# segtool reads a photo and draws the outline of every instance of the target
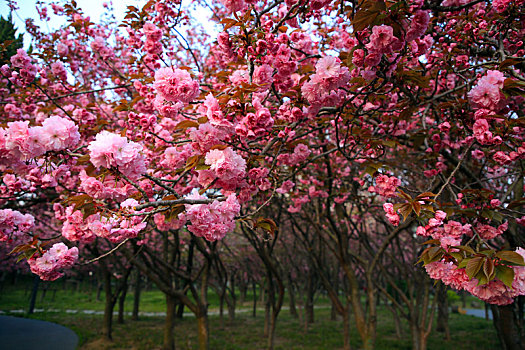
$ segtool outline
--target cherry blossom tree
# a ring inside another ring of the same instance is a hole
[[[202,32],[192,11],[179,1],[149,1],[140,9],[130,5],[123,23],[116,23],[109,15],[96,24],[72,2],[37,5],[42,21],[59,15],[67,24],[49,34],[28,20],[25,29],[32,37],[33,53],[20,48],[0,70],[0,171],[0,241],[16,245],[14,252],[27,259],[31,271],[46,280],[55,280],[82,259],[76,246],[102,239],[110,243],[108,253],[141,245],[152,251],[153,233],[159,225],[174,225],[190,235],[204,257],[203,268],[209,273],[217,244],[235,229],[237,221],[259,251],[278,233],[275,219],[262,214],[287,212],[299,216],[316,209],[318,235],[327,227],[348,249],[337,257],[342,264],[354,247],[347,236],[351,231],[380,243],[369,251],[370,264],[362,272],[366,281],[370,319],[360,312],[358,297],[351,304],[363,322],[359,325],[364,348],[374,347],[375,328],[374,275],[385,252],[409,229],[428,245],[419,258],[430,277],[458,290],[464,290],[495,306],[496,319],[514,319],[515,298],[525,293],[523,190],[523,95],[525,91],[522,0],[366,1],[292,0],[278,1],[226,0],[210,3],[195,1],[209,8],[222,31],[214,38]],[[509,349],[523,348],[521,321],[498,329],[502,344]],[[375,232],[366,226],[354,228],[352,214],[374,212],[372,220],[384,220],[383,231]],[[284,288],[280,274],[273,271],[279,291],[273,314],[277,317]],[[287,201],[279,210],[266,210],[277,196]],[[182,301],[185,294],[166,290]],[[47,227],[58,229],[60,235],[50,235]],[[155,273],[143,265],[141,273]],[[209,347],[206,336],[199,345]],[[199,316],[207,313],[197,304]],[[351,281],[358,277],[345,270]]]

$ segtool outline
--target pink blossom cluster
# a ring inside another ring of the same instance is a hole
[[[514,277],[511,289],[498,279],[495,279],[484,285],[479,285],[479,281],[475,278],[469,279],[464,268],[458,269],[453,263],[449,262],[437,261],[426,265],[425,268],[430,277],[437,280],[441,280],[444,284],[458,290],[465,290],[480,299],[491,304],[504,305],[512,304],[514,298],[521,295],[525,295],[525,266],[510,266],[514,271]],[[525,258],[525,249],[519,248],[515,251]]]
[[[80,137],[77,126],[70,120],[56,116],[51,116],[43,121],[42,126],[29,127],[29,121],[19,121],[7,123],[7,129],[0,128],[0,157],[28,160],[42,155],[49,151],[59,151],[74,147],[78,144]]]
[[[243,0],[221,0],[222,4],[224,5],[228,12],[229,13],[233,13],[238,11],[242,11],[246,6],[246,2]],[[254,2],[252,1],[247,1],[250,2]]]
[[[55,203],[54,208],[57,219],[64,221],[61,232],[63,237],[71,241],[78,241],[88,243],[93,242],[95,238],[93,232],[89,229],[88,224],[93,215],[84,220],[84,216],[80,210],[75,210],[73,206],[68,206],[65,210],[59,205]]]
[[[429,25],[430,19],[429,11],[418,10],[414,15],[405,36],[405,41],[409,42],[419,38],[425,33]]]
[[[130,184],[116,186],[118,183],[113,176],[107,176],[104,178],[104,182],[100,181],[94,177],[88,176],[84,170],[82,170],[79,175],[80,183],[80,187],[86,194],[95,199],[113,199],[119,201],[126,199],[134,191],[134,187]]]
[[[256,167],[258,168],[253,168],[249,170],[248,175],[249,177],[261,191],[265,191],[271,188],[271,184],[269,180],[268,179],[268,175],[270,170],[267,168]]]
[[[106,238],[112,242],[118,243],[127,238],[134,238],[146,227],[146,223],[142,221],[142,217],[138,215],[126,215],[138,213],[134,209],[139,203],[133,199],[128,199],[120,204],[121,210],[117,213],[110,216],[103,216],[99,213],[91,215],[84,219],[82,212],[78,210],[75,210],[73,206],[68,207],[63,214],[61,208],[56,207],[57,214],[57,218],[64,221],[62,229],[62,235],[67,239],[71,241],[79,241],[87,243],[92,242],[96,236]]]
[[[480,79],[476,85],[469,91],[468,96],[472,105],[476,108],[481,108],[493,111],[498,111],[504,107],[505,107],[507,101],[501,90],[503,86],[505,78],[504,75],[501,71],[493,70],[488,70],[486,75]]]
[[[233,124],[225,118],[225,117],[216,98],[210,93],[206,97],[202,104],[199,106],[198,111],[201,116],[207,117],[208,121],[212,126],[220,128],[232,128]]]
[[[111,59],[113,58],[115,54],[112,49],[108,44],[106,39],[100,36],[97,36],[91,43],[90,45],[92,50],[95,55],[100,55],[101,58],[105,60]]]
[[[197,98],[199,94],[199,83],[191,78],[191,75],[186,70],[174,69],[169,67],[159,69],[155,73],[155,78],[154,87],[157,93],[157,99],[161,101],[164,100],[178,104],[182,107]]]
[[[223,185],[225,185],[230,188],[234,188],[242,181],[246,174],[246,162],[242,156],[239,155],[229,147],[222,150],[218,149],[213,149],[206,153],[205,160],[205,164],[210,166],[210,169]]]
[[[88,224],[89,229],[98,237],[106,238],[114,243],[119,243],[126,239],[136,238],[141,231],[147,226],[147,223],[143,221],[143,217],[136,215],[130,216],[125,214],[136,214],[135,207],[138,206],[138,202],[134,199],[130,198],[120,204],[121,212],[109,217],[100,216],[100,214],[95,214]]]
[[[508,222],[504,222],[504,223],[498,226],[499,227],[494,227],[490,225],[478,223],[475,227],[476,231],[482,239],[489,240],[489,239],[493,239],[499,236],[505,232],[508,228]]]
[[[493,136],[492,132],[489,131],[489,122],[485,119],[477,119],[473,125],[474,136],[480,144],[485,145],[495,144],[499,144],[502,142],[501,137],[497,136]]]
[[[384,203],[383,205],[383,209],[385,212],[386,216],[390,223],[394,226],[398,226],[400,222],[400,218],[398,214],[394,211],[393,204],[391,203]]]
[[[297,213],[301,211],[302,207],[302,205],[307,203],[311,201],[308,195],[303,196],[297,197],[293,199],[293,205],[291,205],[288,207],[288,211],[291,213]]]
[[[167,231],[172,229],[174,230],[179,229],[183,226],[186,221],[186,219],[185,215],[181,214],[178,219],[173,219],[167,220],[166,216],[162,213],[158,213],[154,215],[154,222],[157,227],[158,230],[163,231]]]
[[[15,210],[7,209],[0,209],[0,242],[6,241],[10,239],[13,234],[16,235],[20,233],[24,233],[29,232],[33,228],[34,224],[34,217],[29,214],[23,214]]]
[[[310,103],[314,105],[329,101],[331,97],[337,99],[337,90],[345,85],[349,81],[350,77],[349,71],[347,67],[341,66],[341,62],[338,58],[331,56],[327,56],[320,58],[316,65],[316,72],[307,83],[304,84],[301,89],[303,95]]]
[[[143,25],[143,30],[146,36],[146,41],[144,45],[145,50],[151,55],[157,55],[162,53],[163,49],[162,44],[159,42],[162,37],[162,32],[154,23],[148,22]]]
[[[382,174],[375,177],[375,181],[376,185],[374,186],[370,186],[368,189],[369,192],[377,193],[382,196],[387,197],[394,197],[398,186],[402,183],[398,178],[393,176],[391,177]]]
[[[225,201],[214,200],[211,204],[186,204],[186,218],[191,223],[187,226],[189,231],[199,237],[203,237],[209,241],[214,241],[222,239],[229,232],[235,230],[235,217],[240,213],[240,205],[235,194],[230,194]],[[191,199],[205,199],[205,197],[198,194],[198,191],[194,191],[186,198]]]
[[[231,61],[235,59],[235,54],[233,50],[232,43],[229,37],[229,34],[225,31],[221,32],[217,35],[217,53],[221,56],[221,60],[225,63],[231,62]]]
[[[492,7],[496,12],[501,13],[505,12],[511,2],[511,0],[493,0],[492,3]]]
[[[115,167],[123,174],[131,179],[136,179],[146,172],[146,167],[145,158],[142,152],[142,146],[132,141],[128,141],[127,138],[107,131],[103,131],[96,135],[95,140],[90,143],[88,147],[91,162],[97,169],[101,167],[109,169]]]
[[[274,69],[268,64],[264,64],[260,66],[259,66],[254,69],[253,78],[253,83],[266,87],[266,90],[273,81],[273,73]]]
[[[463,235],[472,236],[471,224],[463,225],[456,221],[450,220],[445,224],[443,220],[447,217],[443,211],[437,210],[434,218],[430,219],[428,225],[424,226],[419,226],[416,231],[417,234],[421,236],[430,236],[434,239],[438,239],[441,243],[441,246],[445,249],[451,247],[460,245]]]
[[[70,249],[63,243],[56,243],[41,256],[36,258],[34,257],[28,260],[29,265],[32,272],[37,275],[43,280],[52,281],[57,279],[65,275],[60,270],[72,267],[78,259],[78,248],[74,247]]]
[[[276,192],[282,194],[290,192],[295,186],[295,183],[290,180],[287,180],[282,183],[281,187],[278,188],[277,187]]]
[[[312,151],[310,150],[308,146],[302,143],[298,143],[294,148],[294,152],[290,154],[286,153],[278,156],[279,161],[286,165],[293,166],[303,162],[309,157]]]
[[[7,65],[2,67],[2,72],[4,76],[10,76],[9,78],[10,82],[16,85],[24,86],[29,84],[35,79],[37,71],[37,67],[31,63],[31,59],[23,49],[18,49],[16,54],[9,59],[13,68],[18,68],[18,71],[13,70],[8,74],[9,69]]]
[[[372,32],[369,38],[369,42],[365,45],[370,55],[379,56],[379,60],[382,54],[390,54],[397,50],[401,49],[403,42],[394,35],[392,26],[384,25],[372,27]],[[425,15],[420,15],[414,18],[415,22],[411,28],[415,28],[414,32],[421,32],[423,26],[425,21]],[[371,58],[365,58],[365,60],[371,60]],[[375,65],[380,62],[378,61]]]
[[[171,147],[166,148],[162,156],[162,161],[161,159],[160,165],[166,168],[171,169],[178,169],[182,167],[186,164],[188,158],[194,153],[193,148],[193,144],[188,144]]]
[[[200,124],[198,128],[189,128],[189,137],[192,141],[192,146],[194,150],[201,154],[204,154],[210,150],[214,146],[221,144],[226,137],[227,133],[225,129],[216,127],[209,123],[203,123],[205,124]]]
[[[247,113],[245,117],[236,125],[235,130],[237,134],[243,137],[253,138],[264,135],[271,129],[274,124],[274,120],[269,110],[266,108],[261,107],[254,113]]]

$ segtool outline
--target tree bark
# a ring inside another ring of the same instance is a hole
[[[118,303],[118,312],[117,323],[119,324],[123,324],[124,322],[124,316],[125,300],[127,293],[127,282],[124,282],[125,284],[119,296]]]
[[[108,340],[112,340],[112,330],[113,312],[115,303],[112,297],[111,278],[111,274],[107,269],[105,265],[101,264],[104,284],[105,300],[105,304],[103,322],[102,335]]]
[[[167,307],[166,312],[166,316],[164,328],[163,346],[163,350],[175,350],[174,332],[173,332],[175,324],[176,300],[177,299],[167,294],[166,295],[166,303]]]
[[[209,327],[207,313],[205,312],[201,315],[197,316],[198,330],[198,337],[199,349],[202,350],[208,350],[209,348]]]
[[[291,316],[298,319],[298,315],[296,307],[295,296],[295,292],[294,287],[291,276],[289,274],[288,277],[288,281],[289,301],[289,311]]]
[[[445,338],[448,342],[450,339],[450,332],[449,325],[448,321],[449,317],[448,303],[447,290],[446,286],[442,285],[438,289],[436,297],[437,297],[437,304],[438,308],[437,323],[436,329],[437,331],[445,334]]]
[[[351,350],[351,346],[350,339],[351,339],[350,332],[350,317],[349,312],[344,312],[343,315],[343,329],[344,345],[343,349],[346,350]]]
[[[314,301],[313,303],[314,295],[314,288],[313,271],[309,270],[311,271],[308,273],[307,286],[306,299],[305,304],[306,318],[306,322],[309,324],[314,323]]]
[[[38,289],[40,282],[40,277],[36,275],[35,274],[33,281],[33,286],[31,292],[30,301],[29,305],[28,314],[32,314],[34,311],[35,305]]]
[[[492,305],[493,321],[503,350],[525,350],[525,340],[523,334],[523,322],[518,317],[518,312],[516,302],[512,304],[501,306]]]
[[[132,320],[138,320],[139,318],[140,295],[141,291],[141,274],[139,270],[137,268],[136,274],[136,278],[134,288],[134,299],[132,315]]]
[[[253,306],[252,317],[256,317],[257,299],[257,294],[256,296],[257,291],[257,287],[255,282],[252,283],[253,295]]]

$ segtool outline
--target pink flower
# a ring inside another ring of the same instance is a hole
[[[275,191],[278,193],[282,194],[290,192],[295,185],[296,184],[289,180],[287,180]]]
[[[186,204],[186,211],[185,216],[190,222],[187,229],[198,237],[203,237],[209,241],[214,241],[222,239],[229,232],[235,230],[235,217],[240,213],[240,206],[235,194],[230,194],[224,202],[215,200],[210,204],[198,204],[194,205]],[[195,191],[187,197],[190,199],[205,199],[205,197],[198,194],[198,191]]]
[[[386,175],[380,175],[375,178],[376,185],[368,187],[369,192],[375,192],[385,197],[394,197],[398,186],[402,183],[398,178],[394,177],[389,177]]]
[[[144,32],[148,40],[150,40],[156,42],[160,40],[162,36],[162,32],[155,24],[148,22],[144,24],[143,29]]]
[[[473,106],[477,108],[482,108],[494,111],[497,111],[505,106],[506,102],[505,98],[501,91],[505,79],[502,72],[498,71],[489,70],[486,75],[479,80],[476,86],[469,91],[468,96]]]
[[[273,73],[273,69],[270,65],[266,64],[262,64],[264,65],[259,66],[254,70],[253,77],[253,82],[258,85],[266,86],[268,89],[268,84],[269,86],[273,82],[273,78],[272,73]]]
[[[236,11],[241,11],[245,8],[246,4],[244,0],[221,0],[222,4],[225,6],[229,13],[238,12]]]
[[[497,151],[493,156],[494,161],[495,161],[501,165],[507,165],[511,163],[512,161],[512,160],[508,155],[501,151]]]
[[[51,281],[60,278],[64,274],[59,270],[66,268],[71,268],[78,259],[78,248],[74,247],[70,249],[63,243],[56,243],[47,251],[41,256],[37,258],[34,257],[28,260],[29,265],[32,272],[40,276],[41,280],[47,280]]]
[[[17,54],[16,54],[10,58],[11,63],[14,67],[23,69],[28,67],[31,63],[31,59],[23,49],[17,49]]]
[[[233,128],[233,124],[225,118],[225,117],[216,98],[210,93],[206,97],[204,101],[198,110],[201,115],[207,117],[209,122],[212,126],[226,128]]]
[[[476,229],[481,238],[486,239],[491,239],[495,238],[500,235],[507,230],[508,226],[508,222],[505,222],[496,228],[492,226],[489,225],[479,224],[476,226]]]
[[[132,141],[128,142],[127,138],[121,136],[107,131],[103,131],[96,135],[95,140],[90,143],[88,147],[90,154],[91,163],[97,168],[103,167],[108,168],[115,167],[125,175],[132,179],[136,179],[146,171],[145,159],[142,153],[142,146]]]
[[[246,175],[246,161],[239,155],[229,147],[223,150],[215,149],[208,151],[205,157],[205,164],[210,165],[210,170],[214,171],[219,179],[225,182],[231,182],[229,181],[237,182]]]
[[[413,16],[412,21],[408,30],[406,34],[405,41],[409,42],[421,37],[427,30],[430,19],[429,11],[418,10]]]
[[[204,154],[210,150],[214,146],[221,144],[221,142],[226,136],[226,132],[222,129],[216,128],[209,123],[205,123],[199,125],[198,129],[192,128],[189,136],[192,141],[192,147],[197,151],[202,154]]]
[[[187,104],[195,99],[199,94],[199,82],[192,80],[191,76],[187,71],[179,69],[174,69],[169,67],[167,68],[162,68],[156,71],[155,78],[154,87],[160,97],[165,100],[176,103],[179,102],[185,104]]]
[[[504,12],[507,8],[511,1],[512,0],[496,0],[492,1],[492,6],[495,10],[496,12],[500,13]]]
[[[400,218],[398,214],[394,211],[392,203],[385,203],[384,205],[383,203],[383,208],[386,214],[386,216],[390,223],[394,226],[398,226],[400,222]]]
[[[392,52],[401,48],[401,44],[400,40],[395,37],[393,33],[393,28],[387,25],[383,25],[379,26],[374,26],[372,29],[372,33],[370,36],[370,42],[366,46],[368,50],[372,52],[376,52],[380,54],[388,54]]]
[[[71,120],[56,116],[52,116],[43,121],[41,132],[44,134],[43,139],[47,150],[52,150],[57,151],[75,147],[78,143],[80,139],[80,135],[78,131],[78,127]]]

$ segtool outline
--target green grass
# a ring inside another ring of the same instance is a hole
[[[35,308],[47,310],[89,310],[104,311],[104,292],[100,292],[100,301],[96,297],[97,293],[95,289],[91,289],[83,287],[78,291],[74,288],[63,288],[63,283],[58,283],[47,290],[43,298],[43,291],[40,287],[37,294]],[[20,285],[10,286],[5,286],[0,294],[0,310],[26,310],[29,304],[30,292],[31,287],[24,282]],[[166,308],[165,299],[164,295],[158,290],[146,290],[141,292],[140,310],[147,312],[164,312]],[[133,302],[133,293],[127,293],[126,300],[127,311],[131,311],[131,306]]]
[[[158,349],[162,345],[163,317],[143,317],[138,321],[131,321],[128,316],[124,325],[114,324],[114,341],[110,343],[101,340],[100,334],[102,315],[69,314],[64,312],[44,312],[31,315],[30,317],[58,323],[73,329],[80,337],[80,349]],[[342,322],[330,320],[330,308],[315,309],[315,323],[306,328],[303,322],[291,317],[288,310],[282,310],[278,319],[276,339],[276,349],[341,349],[343,344],[342,333]],[[232,326],[227,320],[221,321],[218,316],[210,316],[210,349],[265,349],[266,341],[263,334],[264,322],[263,310],[258,309],[256,318],[251,318],[251,313],[238,313]],[[494,328],[490,321],[465,315],[450,314],[451,341],[445,342],[441,333],[432,332],[428,341],[428,348],[438,350],[462,349],[469,350],[498,349],[499,346]],[[47,310],[103,310],[105,294],[101,293],[99,302],[96,298],[96,289],[84,284],[77,289],[70,286],[64,289],[64,283],[56,282],[51,286],[57,291],[53,299],[53,289],[48,290],[45,298],[41,299],[41,289],[37,297],[36,308]],[[402,339],[397,339],[391,313],[380,307],[378,320],[376,348],[388,350],[393,349],[411,349],[409,326],[404,322]],[[0,295],[0,310],[27,309],[32,280],[22,281],[14,286],[4,285]],[[175,332],[177,349],[197,349],[197,329],[195,319],[190,316],[176,322]],[[143,290],[141,297],[140,310],[147,312],[165,312],[165,297],[159,290]],[[352,347],[357,350],[360,346],[360,341],[355,325],[351,325]],[[218,295],[209,290],[210,311],[218,309]],[[125,311],[132,311],[133,294],[129,293],[126,299]],[[246,303],[237,307],[251,310],[252,302],[252,295],[248,294]],[[327,298],[319,295],[316,300],[316,306],[329,304]],[[258,308],[263,306],[258,300]],[[284,305],[288,305],[286,299]]]
[[[103,290],[100,294],[98,301],[96,288],[86,283],[81,284],[79,288],[74,287],[61,280],[53,282],[43,282],[46,284],[41,284],[38,291],[35,306],[36,309],[52,310],[88,310],[103,311],[105,294]],[[27,310],[29,303],[30,293],[32,285],[32,279],[23,278],[15,285],[4,284],[0,292],[0,310],[4,311],[15,310]],[[140,304],[139,308],[141,312],[165,312],[166,308],[165,296],[162,292],[155,288],[141,291]],[[208,294],[209,310],[218,310],[219,306],[219,296],[210,288]],[[251,308],[253,303],[253,295],[252,290],[248,291],[244,305],[239,305],[240,295],[238,289],[236,292],[238,307]],[[132,309],[133,299],[133,293],[131,289],[126,296],[125,311],[129,313]],[[331,305],[328,297],[317,294],[315,301],[315,305]],[[258,289],[257,294],[258,301],[257,305],[261,307],[260,298],[260,292]],[[286,292],[283,305],[288,305],[288,295]],[[47,290],[44,295],[43,289],[47,286]],[[192,299],[191,295],[188,296]]]
[[[114,324],[114,341],[110,343],[101,340],[98,331],[102,320],[101,316],[73,315],[58,313],[40,313],[32,316],[34,318],[55,322],[69,327],[79,334],[81,344],[80,349],[158,349],[162,344],[162,335],[163,319],[156,317],[145,317],[138,321],[127,320],[124,325]],[[304,324],[291,317],[287,311],[282,311],[277,323],[276,349],[303,349],[307,350],[322,349],[341,349],[343,344],[341,320],[333,321],[329,319],[330,310],[319,309],[315,313],[316,322],[306,329]],[[238,314],[232,326],[225,319],[222,323],[218,316],[210,316],[210,349],[236,350],[247,349],[265,349],[266,341],[263,334],[264,317],[262,312],[258,312],[256,319],[244,314]],[[442,335],[434,331],[430,336],[427,347],[431,350],[445,350],[454,349],[469,350],[498,349],[499,345],[491,322],[465,315],[451,314],[450,323],[452,339],[448,342],[444,340]],[[411,349],[410,335],[406,322],[404,326],[404,334],[401,340],[396,338],[391,316],[387,311],[381,310],[378,320],[377,350]],[[177,322],[175,329],[176,345],[177,349],[197,349],[196,323],[194,318],[187,317]],[[360,342],[356,329],[352,326],[351,331],[353,349],[359,348]]]

